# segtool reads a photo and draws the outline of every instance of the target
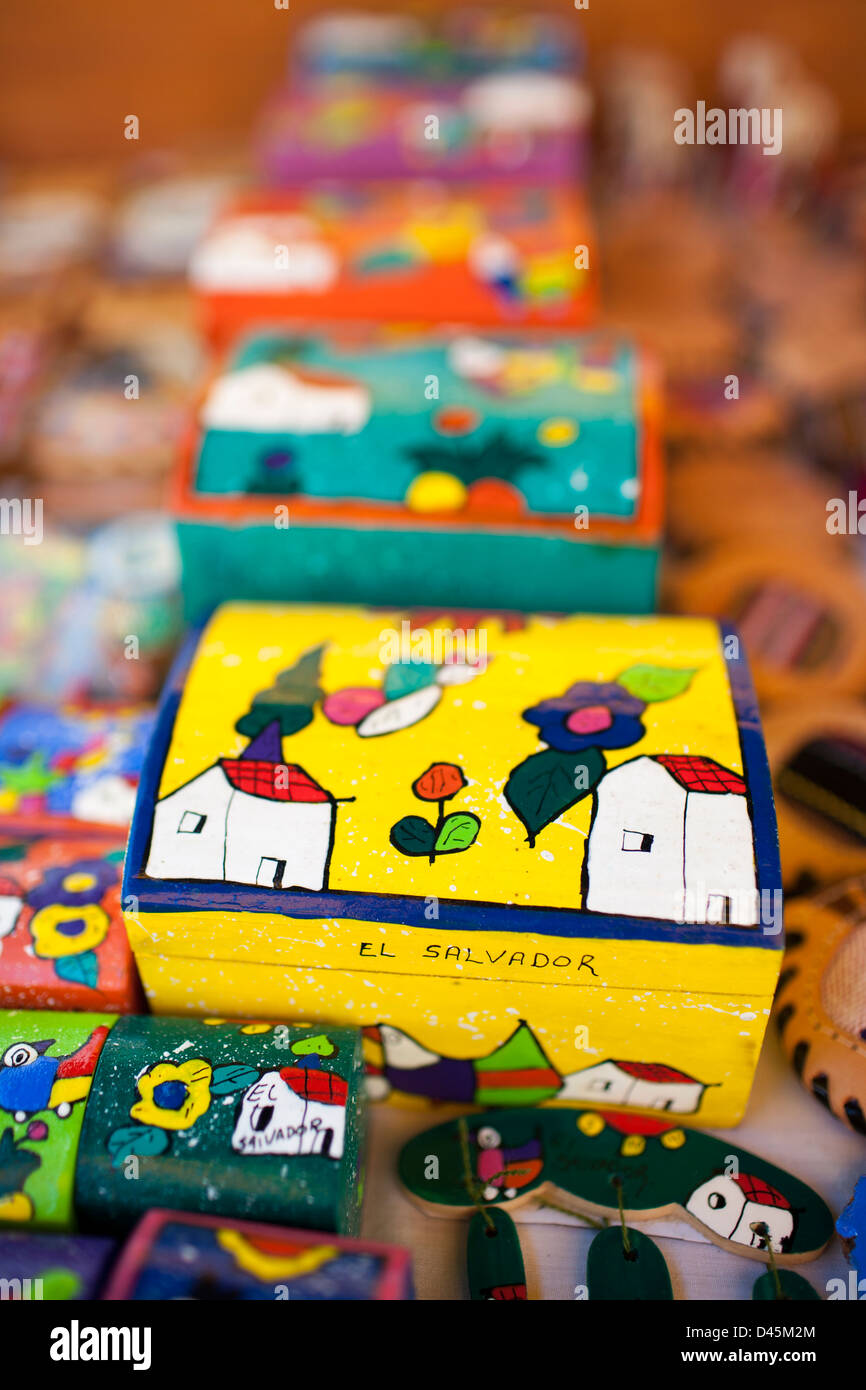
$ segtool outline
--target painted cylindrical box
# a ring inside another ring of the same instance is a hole
[[[463,615],[243,603],[224,605],[188,644],[166,689],[135,815],[123,886],[128,929],[149,1002],[157,1012],[307,1018],[318,1026],[362,1025],[373,1093],[416,1102],[431,1098],[478,1104],[602,1105],[672,1113],[687,1123],[734,1124],[745,1108],[779,969],[782,941],[780,874],[771,788],[756,706],[738,636],[707,619]]]
[[[202,619],[219,602],[234,599],[303,600],[565,611],[653,612],[662,528],[662,465],[659,438],[660,393],[654,366],[635,347],[606,335],[405,334],[344,329],[338,334],[314,335],[299,328],[253,334],[234,347],[203,388],[176,474],[173,499],[182,556],[185,606],[191,622]]]
[[[361,1039],[358,1030],[236,1021],[125,1017],[115,1027],[104,1051],[85,1114],[76,1173],[75,1206],[79,1221],[88,1229],[108,1232],[128,1228],[151,1207],[169,1202],[180,1210],[355,1234],[359,1228],[363,1177],[364,1102]]]
[[[35,1230],[70,1231],[76,1226],[74,1191],[84,1112],[101,1052],[117,1018],[105,1014],[16,1010],[0,1012],[0,1224]]]

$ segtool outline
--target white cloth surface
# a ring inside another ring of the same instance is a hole
[[[856,1135],[829,1113],[802,1088],[782,1052],[770,1024],[745,1120],[735,1129],[709,1131],[788,1170],[819,1191],[836,1218],[850,1198],[856,1179],[866,1172],[866,1138]],[[412,1252],[417,1298],[425,1300],[451,1300],[467,1298],[465,1271],[466,1220],[428,1216],[409,1199],[397,1180],[396,1166],[401,1147],[411,1136],[466,1111],[453,1107],[418,1109],[378,1104],[371,1107],[367,1179],[362,1237],[403,1246]],[[634,1223],[638,1229],[653,1235],[668,1261],[676,1299],[750,1301],[753,1284],[765,1268],[756,1260],[733,1255],[704,1240],[685,1222]],[[549,1300],[574,1299],[576,1287],[584,1283],[586,1254],[595,1231],[563,1213],[549,1210],[515,1211],[525,1260],[529,1298]],[[796,1267],[824,1297],[828,1279],[848,1278],[849,1268],[837,1236],[819,1258]]]

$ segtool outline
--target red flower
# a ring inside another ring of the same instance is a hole
[[[434,763],[413,784],[413,792],[420,799],[430,801],[442,801],[453,798],[467,785],[461,769],[456,765],[444,763]]]

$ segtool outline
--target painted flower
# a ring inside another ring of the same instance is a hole
[[[35,954],[40,958],[55,959],[82,954],[93,950],[99,946],[108,934],[110,923],[109,914],[95,902],[76,907],[56,902],[37,911],[28,925],[34,941]]]
[[[154,1064],[137,1079],[138,1099],[129,1110],[131,1118],[145,1124],[168,1130],[187,1130],[208,1110],[211,1103],[212,1066],[205,1059],[190,1059],[180,1064],[164,1061]]]
[[[419,799],[438,802],[450,799],[463,789],[467,783],[462,771],[458,766],[445,763],[434,763],[412,785],[412,790]]]
[[[33,908],[46,908],[54,904],[63,904],[67,906],[79,906],[98,903],[108,888],[116,883],[118,878],[118,866],[101,859],[91,859],[46,869],[40,883],[29,892],[27,900]]]
[[[646,707],[646,703],[615,682],[578,682],[570,687],[563,696],[544,700],[523,712],[523,718],[538,727],[540,740],[558,751],[573,752],[592,747],[609,749],[627,747],[639,741],[645,732],[640,716]]]

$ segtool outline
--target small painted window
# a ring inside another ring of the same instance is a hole
[[[652,834],[630,830],[623,830],[622,851],[651,853],[654,838]]]
[[[732,902],[730,896],[719,894],[709,894],[707,901],[707,919],[708,923],[730,924],[731,920]]]
[[[178,828],[178,832],[196,834],[201,832],[207,819],[206,815],[190,811],[185,811],[182,816]]]
[[[256,880],[257,885],[261,886],[277,888],[281,887],[286,867],[286,861],[268,857],[261,857]]]

